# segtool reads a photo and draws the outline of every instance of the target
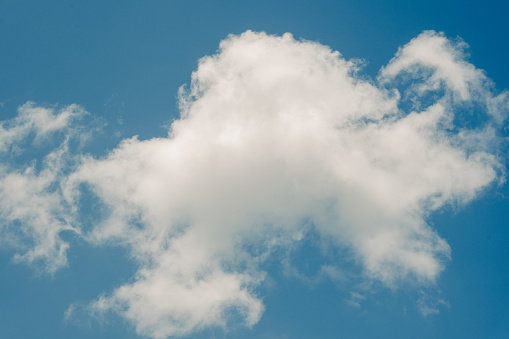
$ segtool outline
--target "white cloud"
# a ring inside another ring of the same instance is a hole
[[[57,132],[64,130],[68,132],[70,127],[73,122],[87,113],[79,105],[71,105],[62,109],[55,115],[55,108],[47,107],[37,106],[32,102],[28,102],[18,108],[17,116],[13,120],[0,122],[0,152],[12,151],[13,146],[15,151],[23,141],[28,137],[30,133],[34,133],[33,142],[38,143],[48,138]]]
[[[446,38],[443,33],[437,33],[433,31],[426,31],[420,35],[398,51],[396,55],[387,66],[382,69],[380,73],[380,79],[383,81],[390,80],[402,73],[407,73],[415,77],[426,76],[426,82],[419,87],[420,91],[435,90],[444,85],[451,90],[462,100],[469,100],[473,94],[483,87],[487,80],[482,70],[477,69],[471,64],[466,61],[463,51],[468,45],[460,40],[455,43]]]
[[[356,292],[350,292],[350,297],[349,299],[345,299],[345,302],[349,305],[356,308],[360,308],[361,307],[361,303],[365,301],[366,300],[366,296]]]
[[[3,161],[0,167],[0,229],[3,245],[14,246],[17,250],[13,260],[31,264],[42,262],[45,270],[51,274],[67,264],[66,251],[70,245],[59,236],[62,231],[76,231],[70,222],[68,207],[63,203],[59,185],[72,157],[68,153],[70,140],[75,137],[80,137],[72,126],[73,121],[80,119],[86,112],[78,105],[70,105],[55,112],[55,108],[38,106],[29,102],[19,108],[17,118],[0,123],[0,155]],[[37,160],[18,166],[12,164],[12,160],[23,155],[27,143],[37,147],[57,133],[62,133],[59,146]]]
[[[429,294],[421,290],[420,292],[419,290],[420,296],[417,301],[417,305],[418,309],[423,317],[426,317],[434,314],[438,314],[441,308],[445,307],[449,308],[450,304],[445,300]]]
[[[140,334],[156,338],[186,334],[212,326],[228,326],[230,319],[241,319],[245,325],[252,326],[260,320],[264,307],[256,291],[266,276],[260,264],[271,260],[277,251],[290,249],[308,232],[317,232],[320,238],[346,250],[364,270],[365,279],[380,281],[391,288],[402,282],[433,283],[450,257],[450,247],[425,221],[429,214],[449,204],[464,205],[501,176],[501,164],[495,153],[497,124],[507,113],[507,94],[493,95],[484,73],[465,61],[461,45],[453,44],[440,34],[427,31],[401,49],[379,76],[380,85],[356,75],[359,70],[357,63],[343,59],[339,53],[317,43],[295,40],[289,33],[279,37],[249,31],[239,36],[230,36],[222,42],[216,55],[203,58],[193,75],[190,88],[180,90],[181,119],[173,123],[168,137],[140,141],[136,137],[125,140],[105,158],[82,157],[74,172],[59,177],[62,188],[59,198],[78,210],[81,188],[85,185],[107,208],[106,216],[101,214],[91,228],[76,230],[87,240],[94,243],[129,247],[139,269],[132,281],[98,298],[90,307],[101,312],[113,310],[133,323]],[[493,118],[473,129],[454,120],[467,108],[465,102],[478,105]],[[412,74],[412,80],[404,86],[413,92],[413,109],[403,110],[396,85],[399,74]],[[343,278],[343,271],[324,265],[320,275]],[[69,220],[81,219],[75,212],[70,211]],[[51,231],[58,233],[61,226],[53,225]],[[428,91],[436,91],[431,101]]]

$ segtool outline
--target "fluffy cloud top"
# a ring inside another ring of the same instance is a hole
[[[279,37],[250,31],[222,40],[218,53],[200,60],[189,89],[180,89],[181,118],[172,124],[168,137],[140,141],[136,137],[125,140],[105,158],[78,155],[71,171],[63,173],[49,163],[38,173],[2,170],[1,215],[4,220],[17,220],[35,240],[35,251],[59,268],[65,260],[65,246],[58,234],[68,227],[91,243],[127,246],[140,268],[132,281],[98,298],[90,307],[96,311],[113,310],[133,323],[140,334],[156,338],[183,335],[212,326],[228,326],[230,319],[242,319],[248,327],[257,323],[265,309],[256,289],[266,277],[260,265],[274,258],[273,252],[288,249],[310,231],[348,251],[365,273],[365,278],[393,286],[402,281],[421,283],[434,282],[450,255],[450,247],[425,221],[429,214],[449,204],[465,205],[489,185],[502,179],[502,165],[496,154],[498,124],[506,117],[508,105],[507,94],[494,95],[489,78],[465,60],[462,43],[452,43],[439,33],[425,32],[400,49],[374,82],[358,75],[359,65],[327,47],[313,42],[295,40],[289,33]],[[9,175],[59,184],[57,190],[44,185],[17,188],[42,212],[34,217],[20,213]],[[104,208],[89,228],[80,224],[79,202],[86,187]],[[63,112],[58,115],[40,114],[46,128],[34,129],[46,135],[71,121]],[[48,221],[39,225],[29,220],[42,216]],[[469,120],[482,116],[473,129]],[[2,141],[15,137],[0,135]]]

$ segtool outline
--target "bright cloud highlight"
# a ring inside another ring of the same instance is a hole
[[[249,327],[257,323],[265,310],[257,289],[265,280],[264,263],[274,260],[274,252],[288,250],[310,232],[347,251],[364,271],[366,278],[393,287],[402,282],[425,284],[434,282],[450,257],[451,247],[425,222],[430,214],[448,205],[461,206],[475,198],[485,187],[503,180],[503,168],[497,154],[497,131],[508,112],[507,92],[496,95],[489,79],[464,58],[465,43],[453,43],[437,32],[424,32],[399,50],[375,81],[360,75],[359,62],[344,59],[340,53],[313,41],[297,41],[288,33],[280,37],[249,31],[223,40],[216,55],[202,58],[189,86],[180,90],[181,118],[171,125],[168,137],[140,141],[135,137],[123,141],[104,158],[75,154],[64,172],[50,160],[57,157],[48,155],[41,170],[2,168],[1,201],[2,233],[13,234],[9,223],[16,221],[35,243],[25,256],[47,260],[50,273],[64,265],[67,245],[58,234],[67,228],[91,243],[128,247],[139,270],[130,282],[99,297],[89,307],[96,312],[113,311],[132,322],[139,334],[155,338],[184,335],[213,326],[227,327],[232,319],[240,319]],[[78,106],[67,108],[56,114],[30,104],[20,108],[20,122],[26,109],[33,110],[27,123],[16,122],[12,128],[0,130],[0,140],[19,140],[25,137],[25,124],[43,136],[71,125]],[[86,188],[105,209],[85,228],[79,205]],[[16,198],[37,207],[26,212]],[[10,187],[16,182],[40,182],[15,188]],[[470,128],[472,119],[480,119],[475,128]],[[0,144],[7,151],[13,141]],[[65,142],[56,152],[65,150]]]

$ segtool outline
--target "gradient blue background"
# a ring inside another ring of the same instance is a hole
[[[442,31],[450,38],[461,37],[470,45],[470,62],[484,70],[500,90],[509,88],[509,27],[509,3],[502,1],[268,1],[262,0],[210,1],[156,0],[138,1],[42,1],[0,0],[0,121],[13,117],[18,106],[29,100],[39,103],[66,105],[77,102],[94,115],[102,117],[108,122],[105,132],[88,146],[87,151],[99,155],[114,147],[122,138],[138,135],[143,139],[166,135],[165,126],[178,116],[176,100],[178,87],[188,82],[199,58],[215,52],[220,41],[231,33],[238,34],[248,29],[274,34],[293,33],[295,37],[319,42],[339,51],[347,58],[362,58],[368,62],[364,72],[374,78],[379,68],[388,62],[398,48],[426,29]],[[274,282],[260,291],[267,309],[260,322],[251,330],[234,327],[228,331],[212,330],[190,337],[199,338],[509,338],[509,187],[505,185],[494,189],[460,211],[450,210],[431,216],[430,222],[452,247],[452,259],[434,289],[435,294],[448,301],[450,307],[442,307],[439,314],[423,317],[416,307],[420,289],[406,285],[394,291],[377,285],[360,308],[348,306],[350,287],[330,282],[306,284],[299,280],[284,277],[277,262],[268,267]],[[69,255],[70,267],[57,272],[54,277],[39,276],[26,266],[11,263],[12,251],[0,250],[0,338],[138,338],[129,324],[118,318],[96,321],[84,318],[66,322],[63,313],[72,302],[86,303],[130,278],[135,269],[125,259],[125,250],[95,247],[73,239]],[[316,256],[316,248],[309,244],[299,254],[311,263]]]

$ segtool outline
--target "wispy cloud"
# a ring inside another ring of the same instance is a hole
[[[354,307],[359,308],[361,307],[361,303],[366,300],[366,296],[356,292],[350,292],[350,298],[349,298],[345,300],[347,304]]]
[[[305,233],[313,232],[334,245],[348,249],[348,255],[363,269],[364,279],[379,281],[392,288],[402,282],[433,284],[449,259],[450,247],[425,221],[429,214],[449,204],[461,206],[475,198],[484,188],[502,179],[502,165],[496,154],[498,124],[507,116],[507,93],[495,95],[488,77],[465,60],[462,43],[452,43],[439,33],[425,32],[400,49],[375,82],[358,75],[359,64],[320,44],[295,40],[289,33],[279,37],[251,31],[222,40],[218,54],[202,58],[189,86],[180,90],[181,118],[171,125],[168,137],[141,141],[135,137],[125,140],[103,159],[76,154],[73,170],[63,173],[47,162],[48,178],[32,193],[30,184],[3,191],[2,217],[29,225],[25,234],[50,234],[48,239],[38,235],[36,247],[62,254],[40,254],[55,264],[53,270],[64,265],[66,245],[58,235],[67,226],[91,243],[128,247],[139,268],[132,281],[98,298],[88,306],[96,312],[114,311],[132,322],[140,334],[156,338],[186,334],[212,326],[227,327],[233,315],[250,327],[258,322],[265,308],[256,288],[265,281],[264,263],[281,257],[273,254],[292,249]],[[14,190],[34,199],[46,193],[39,208],[48,221],[42,230],[32,219],[12,215]],[[80,198],[85,187],[105,209],[87,228],[80,227]],[[73,122],[69,115],[43,115],[38,121],[50,117],[45,129],[36,129],[43,136]],[[342,271],[323,264],[320,274],[342,280]],[[484,117],[474,128],[459,118],[474,112]],[[22,181],[32,178],[31,171],[16,173]],[[351,305],[359,305],[363,296],[351,294]],[[1,184],[5,186],[14,182],[5,175]],[[63,223],[63,215],[74,224]],[[71,207],[62,212],[62,204]]]
[[[74,138],[81,138],[73,126],[74,121],[78,120],[87,113],[78,105],[71,105],[58,110],[54,108],[37,106],[30,102],[18,108],[18,116],[10,121],[0,123],[0,156],[3,161],[0,167],[0,213],[2,242],[18,249],[13,260],[28,263],[43,262],[44,269],[52,274],[58,269],[67,265],[66,251],[70,245],[58,235],[64,231],[77,231],[69,219],[70,213],[62,198],[60,185],[69,167],[69,161],[77,155],[69,154],[69,141]],[[12,160],[22,156],[26,148],[35,147],[57,134],[61,133],[58,146],[37,160],[34,159],[20,166],[12,166]]]
[[[420,296],[417,301],[417,305],[420,312],[424,317],[439,313],[441,308],[447,307],[449,309],[450,305],[447,301],[443,299],[429,294],[421,290],[420,292],[419,290]]]

